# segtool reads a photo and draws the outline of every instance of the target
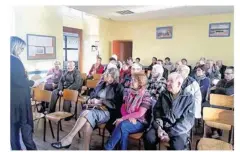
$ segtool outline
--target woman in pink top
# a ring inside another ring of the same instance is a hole
[[[123,96],[124,103],[121,108],[121,110],[122,118],[120,118],[115,121],[116,125],[116,127],[113,132],[112,135],[108,141],[104,146],[105,150],[110,150],[114,149],[114,148],[119,141],[120,141],[121,149],[123,150],[127,150],[128,139],[128,135],[134,133],[140,132],[143,131],[148,124],[147,118],[149,115],[147,111],[151,109],[152,103],[149,92],[148,92],[146,88],[147,82],[148,81],[146,76],[147,75],[138,73],[133,75],[132,76],[131,84],[130,88],[126,88],[124,94],[124,98]]]

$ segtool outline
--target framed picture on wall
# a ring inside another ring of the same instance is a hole
[[[173,30],[173,27],[172,26],[168,26],[166,27],[157,27],[156,30],[156,39],[172,39],[172,36],[173,32],[172,34]]]
[[[227,22],[223,23],[213,23],[209,24],[209,37],[229,37],[230,35],[231,24],[230,22]]]

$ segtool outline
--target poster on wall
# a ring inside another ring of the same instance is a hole
[[[172,26],[169,26],[165,27],[157,27],[156,30],[156,38],[159,39],[172,39],[172,33],[173,35],[172,31],[173,33],[173,27]]]
[[[225,22],[227,23],[213,23],[209,24],[209,37],[228,37],[230,36],[230,32],[231,24],[230,22]]]

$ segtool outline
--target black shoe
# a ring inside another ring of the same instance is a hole
[[[57,149],[63,149],[63,148],[67,149],[72,145],[70,144],[71,145],[62,146],[61,142],[55,142],[57,143],[52,143],[51,146]]]

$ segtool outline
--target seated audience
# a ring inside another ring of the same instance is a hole
[[[97,57],[97,62],[94,64],[92,66],[89,72],[88,77],[88,78],[92,78],[94,74],[102,74],[104,70],[104,66],[101,64],[102,58],[98,56]]]
[[[113,132],[111,136],[107,142],[104,146],[106,150],[113,150],[116,145],[120,140],[120,144],[121,150],[127,150],[128,140],[128,135],[133,133],[142,132],[143,132],[148,123],[148,117],[149,117],[147,112],[151,107],[151,100],[150,95],[146,88],[147,82],[147,78],[145,74],[141,73],[137,74],[133,74],[132,76],[131,83],[131,88],[125,89],[124,93],[124,97],[123,99],[124,103],[121,108],[121,111],[122,117],[116,120],[116,127]]]
[[[140,58],[138,56],[135,60],[135,64],[136,63],[140,64]]]
[[[193,99],[193,95],[187,92],[186,93],[181,89],[184,80],[182,76],[175,72],[169,75],[167,82],[167,90],[162,92],[155,106],[153,111],[154,121],[151,128],[149,128],[144,137],[144,145],[146,150],[156,150],[156,144],[158,144],[159,140],[162,142],[168,142],[170,146],[168,149],[171,150],[183,150],[187,148],[187,140],[189,136],[189,133],[194,123],[194,119],[195,103]]]
[[[121,84],[125,87],[123,88],[129,88],[130,87],[131,77],[132,74],[141,72],[142,70],[142,66],[140,64],[136,63],[134,63],[131,67],[131,73],[129,74],[128,72],[127,76],[126,74]]]
[[[62,76],[63,71],[60,68],[61,63],[59,61],[55,61],[54,66],[54,68],[52,68],[48,71],[47,75],[54,75],[50,78],[46,80],[48,81],[45,83],[45,88],[43,89],[50,91],[52,91],[57,88],[59,82]]]
[[[183,65],[187,65],[190,69],[190,73],[191,73],[192,69],[191,65],[188,65],[188,62],[186,58],[182,58],[184,59],[181,59],[181,61]]]
[[[54,66],[54,68],[52,68],[48,71],[47,75],[52,75],[52,77],[48,79],[47,80],[47,81],[44,86],[44,89],[49,91],[53,91],[53,90],[57,89],[58,85],[59,82],[62,76],[62,72],[63,73],[61,69],[60,68],[61,63],[59,61],[55,61]],[[41,104],[41,108],[39,112],[43,112],[47,109],[45,108],[48,108],[49,103],[47,102],[42,101]]]
[[[112,124],[116,119],[121,117],[121,115],[120,111],[122,103],[123,95],[123,88],[121,84],[119,84],[119,71],[115,68],[110,68],[104,75],[104,81],[100,82],[91,94],[88,103],[93,104],[100,104],[106,108],[97,108],[89,110],[87,109],[82,111],[80,115],[73,128],[68,135],[63,138],[60,142],[52,143],[53,147],[58,149],[65,148],[69,148],[75,135],[83,128],[84,136],[83,138],[84,140],[83,148],[80,150],[89,150],[89,146],[91,138],[92,132],[96,125],[100,124],[107,123],[107,126]]]
[[[179,66],[183,64],[182,63],[181,61],[177,61],[175,64],[175,68],[169,73],[176,72]]]
[[[206,65],[205,63],[206,69],[206,76],[210,78],[212,85],[215,86],[217,81],[215,80],[220,80],[221,78],[221,73],[219,71],[218,67],[215,65],[213,60],[207,60]]]
[[[117,60],[115,58],[111,57],[110,59],[109,57],[109,63],[104,67],[104,71],[103,74],[107,69],[109,64],[115,64],[117,68],[118,65]]]
[[[216,66],[218,67],[221,74],[221,79],[224,79],[224,73],[226,69],[227,66],[223,65],[222,60],[218,60],[217,62],[216,60]]]
[[[157,64],[157,58],[155,57],[152,58],[152,63],[151,64],[148,68],[148,70],[150,70],[151,72],[153,65]]]
[[[174,69],[174,66],[171,62],[169,57],[166,57],[165,60],[165,64],[162,66],[168,70],[168,74],[169,73]]]
[[[200,87],[202,98],[202,107],[205,107],[210,105],[208,100],[208,96],[211,84],[210,85],[210,80],[207,76],[206,78],[205,70],[205,66],[203,65],[199,65],[196,69],[196,74],[194,78],[195,78],[195,79],[198,83]]]
[[[183,77],[184,81],[182,85],[182,89],[187,93],[188,92],[193,95],[193,99],[195,103],[195,117],[196,119],[200,119],[201,117],[201,109],[202,97],[200,87],[196,80],[193,78],[189,76],[190,70],[188,66],[184,65],[180,65],[177,71],[182,77]]]
[[[234,95],[234,67],[232,66],[230,66],[226,68],[224,75],[224,79],[220,80],[214,88],[211,89],[216,90],[213,92],[217,94],[230,95]]]
[[[159,59],[157,60],[157,64],[158,64],[162,65],[163,69],[164,69],[163,76],[166,80],[168,77],[168,71],[164,66],[163,60]]]
[[[213,91],[213,93],[227,95],[234,95],[234,67],[230,66],[226,68],[224,75],[224,79],[220,80],[217,84],[217,85],[211,88]],[[211,128],[212,134],[211,138],[220,138],[218,137],[222,136],[222,130],[214,128]],[[225,109],[229,110],[229,108],[223,107],[221,107],[217,106],[217,108]],[[213,107],[215,107],[214,105]]]
[[[53,91],[52,94],[52,100],[51,98],[49,113],[55,112],[57,100],[58,100],[59,96],[62,96],[63,94],[64,89],[77,90],[78,90],[81,88],[82,82],[81,76],[79,70],[75,68],[75,62],[71,61],[67,63],[67,70],[63,75],[60,80],[59,85],[58,83],[58,88]],[[64,100],[63,109],[64,111],[69,112],[70,112],[71,108],[71,102],[65,102]]]
[[[151,95],[154,99],[155,100],[157,100],[162,91],[166,90],[166,80],[163,76],[163,67],[161,65],[157,64],[153,66],[153,68],[151,72],[152,77],[151,78],[148,82],[148,84],[147,88],[149,91]]]

